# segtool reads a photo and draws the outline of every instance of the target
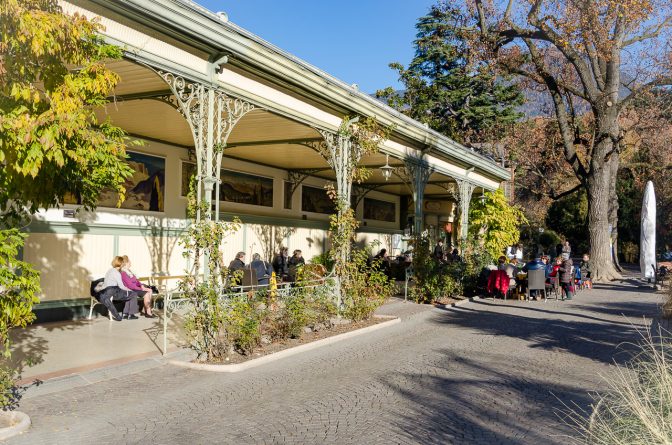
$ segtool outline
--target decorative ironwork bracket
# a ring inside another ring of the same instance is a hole
[[[463,240],[466,240],[468,233],[468,216],[471,198],[474,190],[477,187],[466,179],[456,179],[459,192],[459,198],[458,202],[460,207],[460,235]]]

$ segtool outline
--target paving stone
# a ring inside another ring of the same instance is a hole
[[[591,400],[586,392],[606,387],[598,375],[610,372],[611,363],[628,359],[622,343],[637,339],[637,328],[649,328],[641,315],[654,316],[663,297],[625,283],[582,292],[573,302],[522,302],[479,300],[452,309],[437,309],[396,300],[381,309],[381,313],[402,316],[401,324],[237,374],[218,374],[189,370],[162,364],[95,383],[35,395],[23,401],[20,409],[30,415],[34,425],[26,434],[6,441],[11,444],[115,444],[119,443],[194,444],[208,443],[255,444],[556,444],[567,443],[569,431],[556,414],[566,402],[586,407]]]

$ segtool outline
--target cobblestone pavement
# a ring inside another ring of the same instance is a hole
[[[564,403],[585,406],[590,401],[587,391],[604,387],[598,374],[609,372],[610,362],[627,358],[621,343],[637,339],[636,328],[646,324],[642,316],[654,316],[662,297],[625,284],[585,291],[571,302],[533,302],[478,300],[448,311],[396,301],[383,307],[384,313],[401,315],[402,323],[373,333],[279,361],[238,374],[217,374],[183,369],[167,365],[90,385],[25,399],[20,408],[31,416],[34,425],[28,433],[7,441],[11,444],[108,444],[127,443],[164,444],[258,443],[335,444],[449,443],[464,444],[567,444],[569,429],[559,419],[556,412]]]

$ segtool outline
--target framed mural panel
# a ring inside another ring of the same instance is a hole
[[[396,206],[394,202],[390,202],[368,198],[364,198],[363,213],[364,219],[389,222],[396,222]]]
[[[301,205],[302,211],[327,214],[332,214],[336,212],[334,202],[329,197],[325,189],[321,188],[302,185],[302,190]]]
[[[126,181],[124,185],[126,189],[126,198],[121,204],[120,209],[163,212],[165,195],[165,158],[157,156],[128,151],[127,163],[133,169],[133,173]],[[98,203],[98,207],[108,207],[113,208],[117,207],[118,194],[111,190],[106,190],[101,193]],[[64,203],[69,204],[81,204],[80,199],[71,195],[65,198]]]
[[[220,185],[220,201],[262,206],[273,207],[273,179],[251,174],[222,169],[220,173],[222,182]],[[181,195],[186,196],[189,189],[189,182],[190,178],[194,173],[196,168],[195,164],[182,161],[181,184]]]

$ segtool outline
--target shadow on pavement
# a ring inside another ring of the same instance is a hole
[[[431,443],[518,444],[522,443],[539,444],[565,444],[571,441],[567,435],[572,435],[572,429],[562,421],[567,406],[578,407],[582,409],[588,408],[592,400],[583,387],[572,386],[572,382],[561,375],[548,375],[539,369],[539,378],[530,378],[530,363],[512,363],[509,356],[485,354],[476,361],[448,351],[442,351],[449,372],[432,373],[432,368],[423,373],[405,374],[401,377],[415,383],[410,385],[397,385],[394,379],[386,378],[383,382],[411,403],[402,404],[404,412],[398,412],[393,424],[412,443]],[[453,378],[436,375],[448,373],[460,376]]]

